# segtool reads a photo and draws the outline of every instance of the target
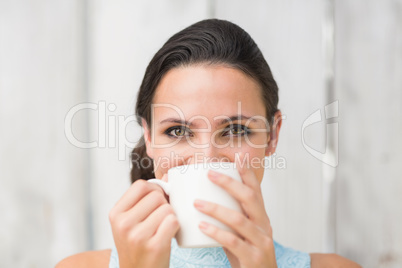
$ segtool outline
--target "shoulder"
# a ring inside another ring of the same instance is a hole
[[[55,268],[80,268],[95,267],[104,268],[102,267],[108,268],[111,252],[110,248],[109,250],[90,251],[77,254],[68,257],[64,259],[57,264]]]
[[[362,267],[358,264],[350,260],[340,256],[336,254],[328,254],[312,253],[310,254],[311,260],[311,267],[314,268],[324,267],[333,268],[343,267],[352,268],[360,268]]]

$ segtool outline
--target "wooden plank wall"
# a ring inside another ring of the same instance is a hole
[[[335,6],[336,16],[336,92],[340,101],[339,133],[340,154],[339,159],[337,193],[337,252],[360,261],[363,267],[402,267],[402,261],[402,170],[402,20],[402,1],[359,1],[338,1]]]
[[[87,152],[74,146],[67,141],[64,128],[64,119],[71,107],[85,100],[85,91],[83,85],[83,74],[82,25],[83,12],[81,1],[40,0],[36,1],[0,1],[0,212],[0,267],[51,267],[66,253],[85,250],[87,246],[86,224],[85,179],[88,169]],[[85,116],[77,114],[74,121],[74,134],[80,139],[86,139]]]

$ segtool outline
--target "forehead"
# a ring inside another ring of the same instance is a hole
[[[251,117],[254,116],[265,116],[265,107],[261,95],[260,88],[257,82],[239,70],[227,67],[219,66],[191,66],[172,69],[165,75],[158,86],[153,100],[154,108],[153,107],[154,118],[157,122],[169,117],[183,117],[187,120],[196,117],[204,117],[210,119],[221,116],[231,116],[235,114],[240,114]]]

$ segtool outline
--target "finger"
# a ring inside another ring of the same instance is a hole
[[[211,224],[202,221],[199,225],[200,230],[205,234],[215,240],[219,243],[226,248],[239,259],[246,259],[252,256],[251,247],[244,241],[234,234],[230,232],[222,230]]]
[[[243,156],[243,152],[240,152],[235,160],[237,169],[241,177],[244,184],[258,191],[260,188],[260,184],[257,178],[251,168],[247,166],[245,161],[242,160]]]
[[[123,217],[127,217],[126,218],[125,220],[133,224],[136,224],[143,221],[144,220],[154,211],[160,206],[164,204],[167,204],[167,200],[165,199],[164,195],[157,191],[153,191],[149,193],[143,198],[133,207],[127,211],[123,213]]]
[[[246,213],[252,220],[261,218],[261,215],[266,215],[263,201],[262,196],[260,192],[256,192],[246,185],[238,181],[237,181],[226,175],[210,170],[208,174],[211,181],[221,187],[225,190],[238,201]]]
[[[256,225],[252,222],[243,214],[231,209],[222,206],[217,204],[201,200],[195,200],[194,205],[199,211],[218,220],[226,225],[231,228],[241,236],[252,244],[257,245],[261,244],[263,241],[263,237],[268,233],[263,233],[261,228]]]
[[[177,217],[173,214],[169,214],[169,215],[165,217],[159,226],[155,234],[151,239],[153,243],[161,243],[162,241],[166,241],[170,246],[171,240],[175,235],[179,229],[180,227]],[[166,237],[170,238],[169,240],[166,240]],[[163,246],[167,246],[169,245],[165,245]]]
[[[170,204],[167,203],[160,206],[149,215],[145,220],[138,224],[138,231],[146,237],[151,237],[155,235],[158,229],[158,228],[162,222],[169,214],[173,214],[174,216],[174,212]]]
[[[154,184],[148,183],[147,181],[143,180],[138,180],[130,186],[130,187],[116,204],[113,209],[117,212],[123,212],[128,210],[134,206],[140,200],[146,195],[150,192],[156,190],[162,192],[164,191],[158,186]]]

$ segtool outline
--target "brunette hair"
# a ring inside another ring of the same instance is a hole
[[[174,68],[188,66],[197,64],[214,65],[223,65],[240,70],[258,82],[261,88],[262,98],[266,107],[266,118],[272,127],[274,115],[277,110],[278,98],[278,88],[270,69],[260,50],[254,41],[247,32],[235,24],[228,21],[216,19],[208,19],[196,23],[182,30],[171,37],[154,56],[147,67],[140,89],[138,93],[135,111],[137,122],[142,126],[141,119],[144,119],[150,130],[152,125],[151,118],[151,105],[157,87],[163,76],[170,70]],[[133,182],[139,179],[149,179],[154,177],[154,168],[152,160],[146,153],[146,147],[143,135],[131,154],[132,169],[131,170],[131,181]],[[146,167],[140,164],[140,159],[142,163],[147,163]]]

